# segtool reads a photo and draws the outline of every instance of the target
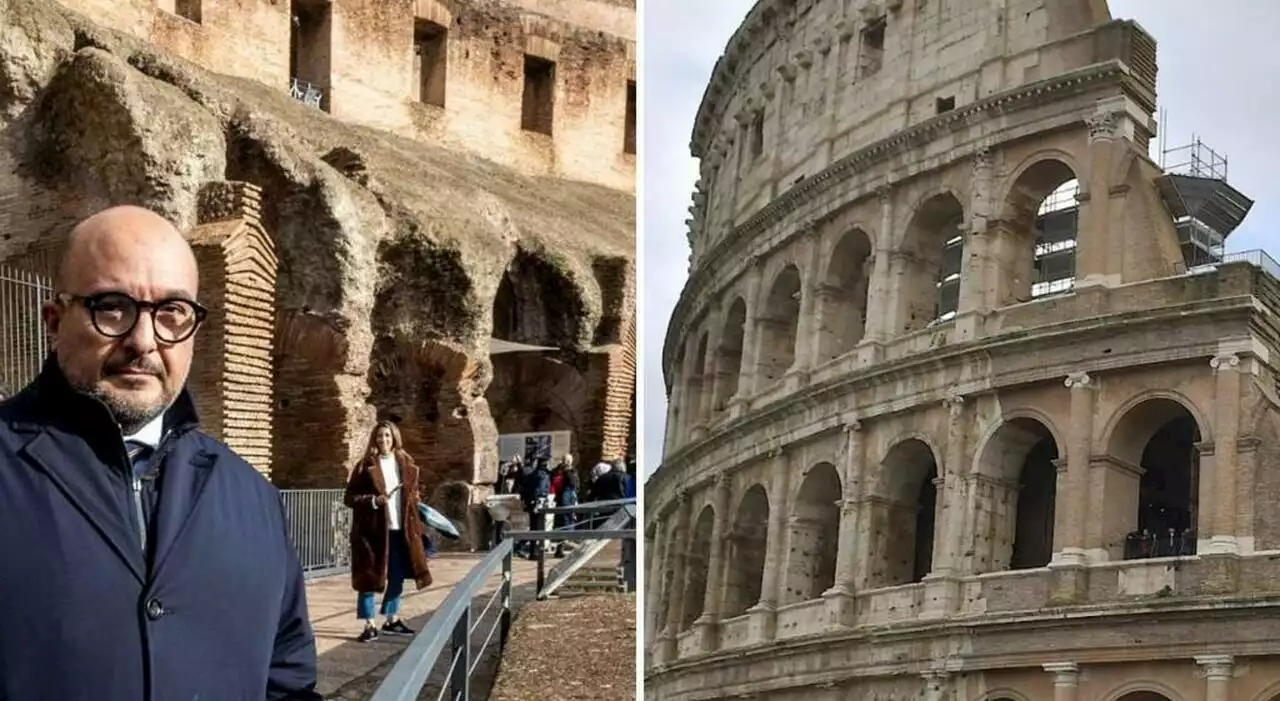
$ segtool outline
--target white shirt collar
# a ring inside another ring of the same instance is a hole
[[[125,441],[134,441],[146,445],[153,450],[157,449],[164,435],[164,414],[162,413],[134,434],[124,437]]]

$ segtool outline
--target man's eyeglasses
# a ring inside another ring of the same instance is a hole
[[[94,328],[102,335],[111,338],[121,338],[131,333],[136,326],[142,311],[146,310],[151,316],[156,339],[162,343],[173,344],[181,343],[191,337],[207,316],[208,310],[198,303],[188,299],[176,298],[154,301],[139,301],[123,293],[108,292],[85,296],[63,292],[56,296],[64,304],[75,301],[81,303],[89,312]]]

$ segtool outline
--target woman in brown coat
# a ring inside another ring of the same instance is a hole
[[[365,457],[352,471],[345,493],[345,504],[352,509],[351,552],[352,586],[358,592],[357,615],[366,624],[358,640],[363,643],[376,639],[380,633],[373,623],[375,593],[383,592],[381,612],[387,619],[381,629],[384,633],[410,636],[414,634],[398,617],[404,578],[414,579],[419,590],[429,586],[432,580],[423,543],[424,525],[418,514],[419,492],[419,468],[403,449],[399,429],[390,422],[380,421],[371,435]]]

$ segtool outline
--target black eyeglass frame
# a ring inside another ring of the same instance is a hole
[[[198,302],[184,297],[174,297],[153,301],[138,300],[127,294],[120,292],[109,291],[88,295],[82,295],[66,292],[55,294],[55,299],[61,303],[79,302],[87,311],[95,331],[105,337],[115,339],[126,337],[135,329],[145,310],[150,315],[156,340],[167,345],[176,345],[184,342],[192,337],[207,318],[209,310]],[[175,339],[162,338],[155,316],[159,308],[174,302],[192,306],[195,322],[185,334]],[[97,317],[97,308],[105,300],[111,298],[132,303],[136,309],[133,320],[124,331],[115,334],[104,331]]]

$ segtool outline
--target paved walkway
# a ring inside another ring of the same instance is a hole
[[[319,661],[319,692],[328,699],[366,699],[406,646],[409,639],[384,636],[371,643],[359,643],[354,640],[364,626],[355,616],[355,593],[351,590],[349,575],[344,574],[310,581],[307,586],[308,603],[317,638]],[[441,554],[431,560],[433,585],[423,591],[415,591],[412,582],[406,583],[406,593],[403,598],[401,615],[414,630],[420,631],[436,608],[442,603],[452,589],[482,558],[484,554]],[[513,562],[513,584],[519,601],[533,598],[533,584],[536,578],[536,563],[516,558]],[[491,594],[501,582],[500,572],[491,577],[484,591]],[[483,607],[490,597],[480,596],[478,606]]]

